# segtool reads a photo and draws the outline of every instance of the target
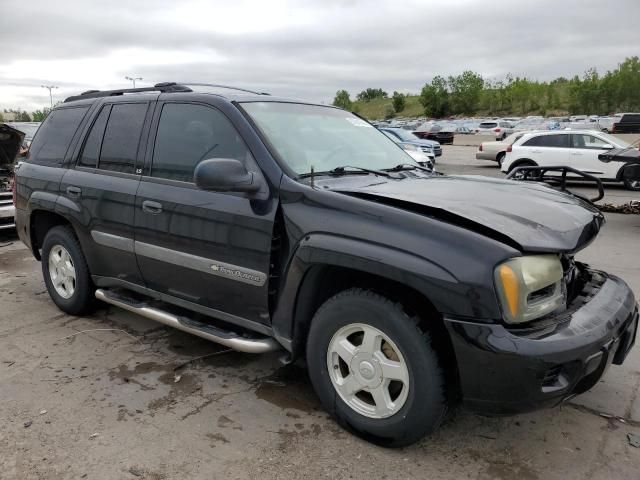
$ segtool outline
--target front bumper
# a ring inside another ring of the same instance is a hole
[[[15,223],[14,219],[15,215],[15,209],[12,203],[11,198],[9,198],[10,203],[4,199],[0,197],[0,230],[7,229],[15,227]]]
[[[593,277],[601,279],[589,285],[570,307],[568,311],[560,315],[543,330],[523,330],[509,329],[499,324],[481,324],[445,317],[445,324],[451,338],[457,361],[464,405],[471,410],[486,414],[498,415],[519,413],[555,405],[594,386],[612,363],[621,365],[634,343],[638,325],[638,308],[632,291],[622,279],[597,272]]]

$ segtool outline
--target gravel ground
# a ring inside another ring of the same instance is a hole
[[[320,409],[302,365],[280,366],[276,354],[256,356],[222,351],[221,347],[107,306],[88,318],[63,315],[50,301],[41,278],[40,266],[12,233],[0,236],[0,479],[274,479],[363,478],[524,479],[631,479],[640,477],[640,449],[629,445],[627,434],[640,435],[640,354],[637,347],[622,367],[612,367],[598,386],[563,407],[509,418],[487,418],[459,411],[436,434],[414,446],[399,450],[384,450],[362,441],[343,431]],[[624,277],[640,297],[640,263],[637,251],[640,216],[607,214],[608,223],[594,244],[580,254],[581,259]],[[443,172],[502,176],[490,162],[476,162],[471,147],[447,147],[437,166]],[[630,197],[626,191],[613,187],[606,192],[619,199]]]

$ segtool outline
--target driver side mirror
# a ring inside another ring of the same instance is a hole
[[[239,160],[226,158],[216,158],[204,160],[197,165],[194,172],[194,182],[199,189],[223,192],[256,192],[260,190],[261,184],[260,178],[253,173],[247,171],[243,163]]]
[[[610,150],[616,148],[613,145],[609,144],[603,144],[601,148],[606,150]]]

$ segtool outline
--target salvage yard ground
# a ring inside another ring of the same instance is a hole
[[[378,479],[426,478],[517,479],[635,479],[640,477],[640,449],[631,445],[628,436],[640,435],[640,350],[637,345],[623,366],[613,366],[596,388],[560,408],[507,418],[487,418],[459,411],[433,436],[404,450],[384,450],[342,431],[320,408],[301,364],[282,367],[276,354],[258,356],[227,352],[218,346],[107,306],[89,318],[65,316],[50,301],[41,278],[40,266],[13,234],[0,235],[0,479],[239,479],[362,478],[373,476]],[[578,256],[581,260],[625,278],[640,298],[640,215],[607,214],[607,224],[594,244]],[[474,147],[445,147],[436,167],[446,173],[479,174],[502,177],[494,163],[474,160]],[[640,194],[609,186],[605,202],[620,203],[640,198]]]

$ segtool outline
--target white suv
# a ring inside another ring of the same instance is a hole
[[[479,124],[477,131],[478,134],[490,134],[495,136],[497,141],[504,140],[507,136],[513,132],[513,125],[509,122],[497,120],[491,121],[485,121]]]
[[[501,170],[506,173],[519,166],[568,166],[593,175],[603,180],[610,181],[624,181],[626,187],[633,190],[640,190],[636,182],[629,182],[622,179],[623,162],[612,162],[606,163],[598,159],[599,155],[614,148],[629,148],[629,144],[607,133],[590,130],[577,130],[565,131],[546,131],[526,133],[514,143],[507,147],[506,154],[501,166]]]

